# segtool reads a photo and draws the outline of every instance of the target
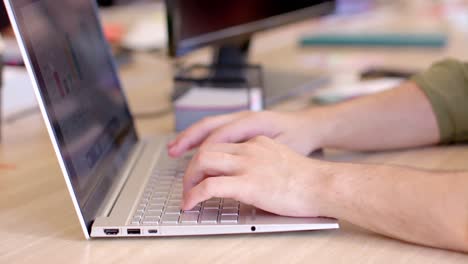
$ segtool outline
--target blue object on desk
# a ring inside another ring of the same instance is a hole
[[[374,34],[370,33],[360,34],[362,33],[351,34],[345,33],[341,34],[339,33],[335,34],[332,33],[328,34],[320,34],[305,36],[300,39],[300,44],[303,46],[367,46],[390,47],[426,47],[437,48],[444,47],[448,41],[448,36],[444,33],[378,33]]]

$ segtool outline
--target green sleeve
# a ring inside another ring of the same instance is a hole
[[[426,71],[417,75],[412,78],[427,96],[432,106],[437,119],[440,132],[440,139],[441,143],[450,143],[468,141],[468,63],[463,63],[459,61],[451,59],[447,59],[435,64]]]

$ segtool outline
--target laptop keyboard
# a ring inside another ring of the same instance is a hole
[[[130,224],[133,225],[156,225],[203,224],[237,224],[239,219],[240,202],[231,199],[213,198],[198,204],[192,210],[181,210],[182,193],[183,189],[182,182],[185,169],[190,158],[186,157],[185,159],[175,160],[168,159],[164,162],[165,168],[155,168],[144,190]]]

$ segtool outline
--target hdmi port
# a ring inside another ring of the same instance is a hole
[[[119,229],[104,229],[104,233],[107,235],[117,235],[119,233]]]

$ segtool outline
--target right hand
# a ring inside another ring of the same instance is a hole
[[[280,143],[284,144],[302,155],[306,155],[320,147],[321,133],[314,121],[321,119],[319,115],[317,120],[311,116],[311,111],[303,111],[283,113],[265,111],[263,112],[242,112],[206,118],[201,121],[196,123],[178,135],[177,138],[168,144],[168,153],[173,157],[178,157],[190,150],[199,147],[204,144],[223,143],[235,143],[244,142],[257,136],[265,136],[273,139]]]

